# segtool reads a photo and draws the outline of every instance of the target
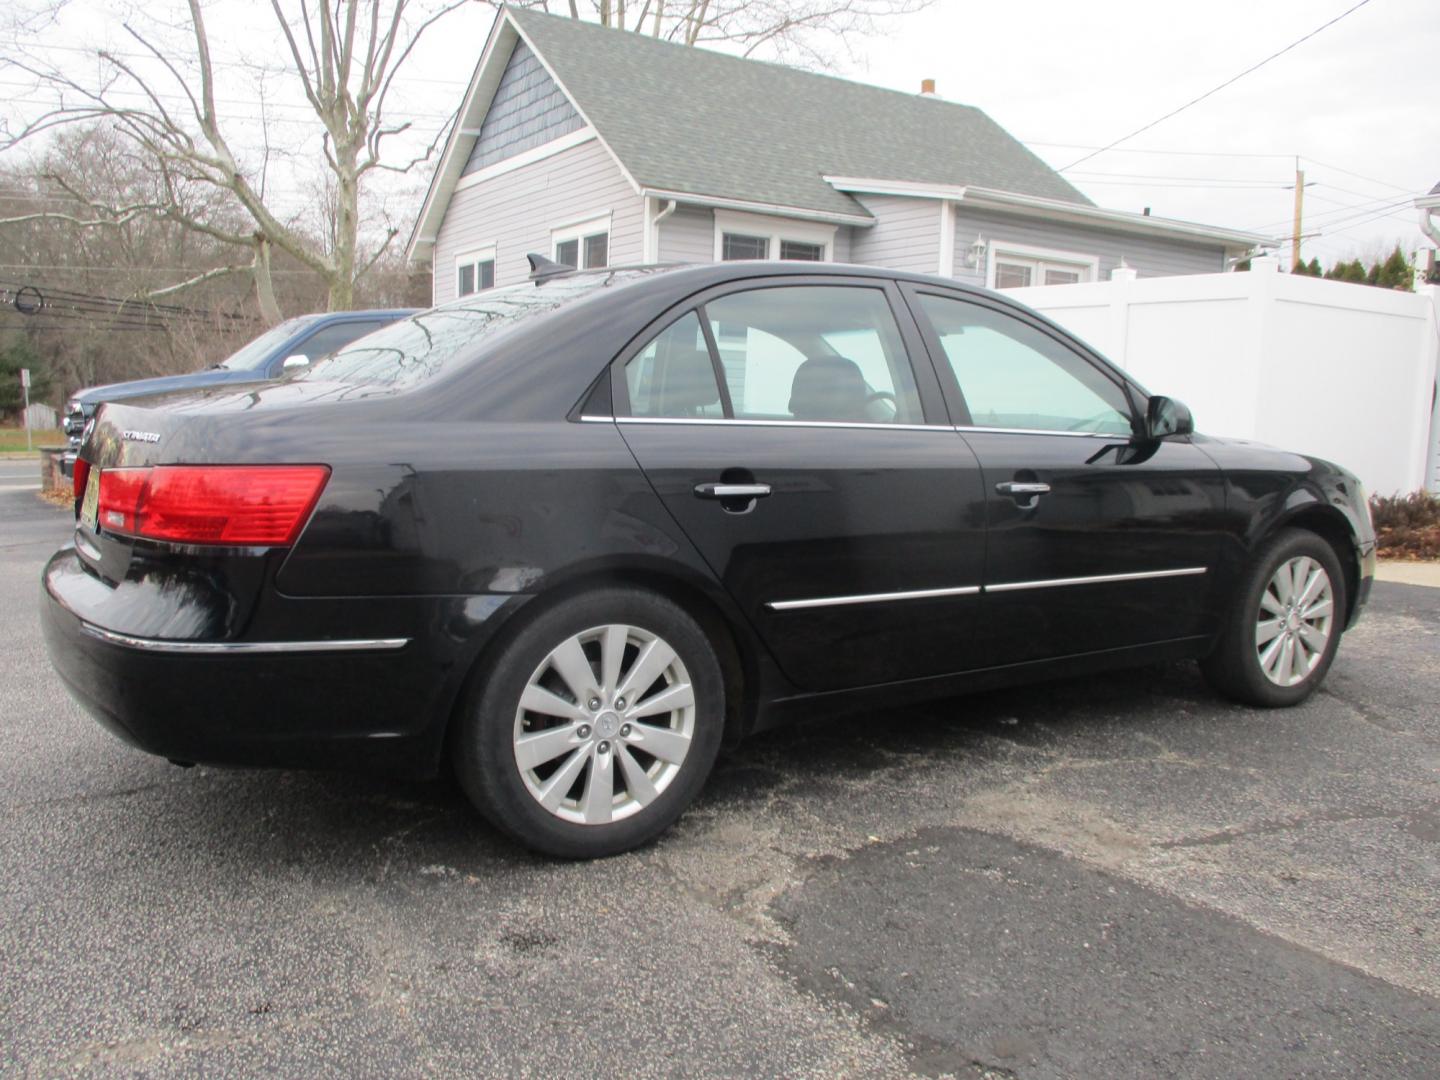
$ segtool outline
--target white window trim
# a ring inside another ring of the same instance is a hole
[[[763,237],[768,239],[767,259],[779,259],[781,240],[821,245],[823,249],[822,262],[834,262],[834,239],[838,226],[834,225],[717,209],[715,212],[713,258],[715,262],[723,261],[723,238],[726,233]]]
[[[488,246],[469,250],[456,256],[454,262],[454,296],[457,300],[461,295],[459,289],[459,270],[467,265],[473,265],[486,261],[494,262],[498,270],[498,261],[496,257],[497,246],[493,244]],[[486,291],[479,287],[478,267],[475,274],[476,284],[476,292]],[[495,284],[498,285],[498,276]]]
[[[607,266],[611,264],[611,234],[613,211],[608,211],[599,215],[592,214],[582,219],[572,219],[551,228],[550,258],[556,259],[558,245],[569,240],[578,241],[577,261],[583,262],[584,249],[583,241],[585,237],[603,234],[607,236]]]
[[[1060,262],[1088,269],[1090,282],[1099,281],[1099,256],[995,240],[991,240],[988,246],[986,257],[986,288],[996,288],[997,259],[1009,255],[1024,259]]]

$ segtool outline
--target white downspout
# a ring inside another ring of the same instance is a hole
[[[1435,221],[1433,215],[1436,208],[1431,206],[1425,206],[1419,209],[1419,226],[1422,232],[1440,248],[1440,228]]]
[[[659,263],[659,225],[677,209],[677,200],[670,199],[664,208],[654,215],[650,220],[647,231],[649,242],[649,255],[644,261],[648,263]],[[647,205],[651,202],[647,198]]]

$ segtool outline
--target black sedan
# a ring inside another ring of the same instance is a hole
[[[1263,707],[1298,704],[1319,685],[1370,590],[1375,544],[1360,483],[1341,468],[1294,453],[1198,435],[1180,403],[1154,396],[1052,323],[1003,297],[942,279],[845,265],[733,263],[576,273],[543,266],[530,283],[487,291],[401,321],[277,384],[102,407],[77,467],[78,528],[44,570],[45,627],[54,663],[77,699],[122,739],[178,762],[432,772],[450,765],[487,818],[534,849],[588,857],[631,849],[666,829],[700,790],[721,746],[800,710],[833,712],[1168,659],[1196,658],[1222,693]]]

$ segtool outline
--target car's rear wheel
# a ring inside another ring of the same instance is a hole
[[[1227,618],[1214,652],[1201,665],[1210,683],[1226,695],[1246,703],[1269,707],[1295,705],[1307,698],[1323,681],[1338,648],[1346,608],[1345,579],[1334,549],[1322,538],[1303,529],[1282,531],[1260,551],[1243,580],[1240,593]]]
[[[642,590],[610,588],[584,594],[546,610],[521,630],[487,668],[465,705],[455,745],[456,771],[469,797],[492,823],[528,846],[548,854],[582,858],[614,854],[646,843],[671,825],[701,789],[718,753],[725,714],[724,683],[714,650],[697,623],[669,599]]]

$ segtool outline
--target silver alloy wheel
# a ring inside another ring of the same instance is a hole
[[[515,715],[513,742],[515,759],[526,788],[541,806],[564,821],[581,824],[605,824],[635,815],[655,800],[678,776],[693,738],[696,708],[690,677],[675,650],[657,635],[630,625],[605,625],[583,631],[561,642],[536,668],[527,683]]]
[[[1288,560],[1277,568],[1261,596],[1255,631],[1255,644],[1261,669],[1271,682],[1282,687],[1293,687],[1306,680],[1324,655],[1334,623],[1334,595],[1331,580],[1324,567],[1315,559],[1301,555]]]

